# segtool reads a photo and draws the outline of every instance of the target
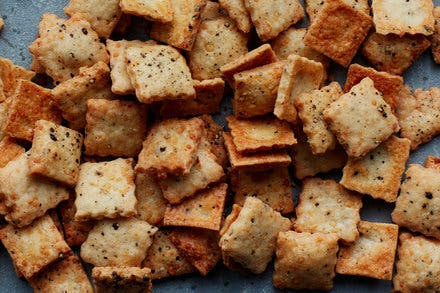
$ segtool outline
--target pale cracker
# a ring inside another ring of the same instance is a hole
[[[306,232],[300,233],[291,231],[280,232],[277,239],[275,269],[273,276],[273,283],[275,288],[280,289],[296,289],[331,290],[333,287],[333,279],[335,275],[334,269],[337,261],[338,241],[337,235],[332,233],[310,233]]]
[[[237,26],[241,31],[245,33],[249,33],[252,27],[251,19],[249,13],[244,4],[244,0],[219,0],[219,5],[225,9],[228,13],[230,18],[234,20]]]
[[[100,266],[139,267],[146,256],[148,248],[151,246],[154,235],[158,229],[144,221],[132,218],[111,219],[99,221],[90,232],[86,240],[81,246],[81,257],[84,261],[92,264],[95,266]]]
[[[395,110],[395,115],[398,119],[399,120],[399,124],[405,119],[410,116],[417,107],[418,103],[413,94],[412,91],[411,87],[408,85],[404,85],[397,95],[397,102]]]
[[[427,156],[425,160],[425,166],[426,168],[430,168],[434,169],[438,171],[440,171],[440,158],[432,156]]]
[[[312,23],[317,16],[321,11],[323,6],[328,2],[330,1],[326,0],[306,0],[306,11],[309,17],[309,19]],[[370,14],[370,10],[369,1],[367,0],[343,0],[343,2],[355,9],[368,15]]]
[[[203,115],[199,117],[202,121],[203,119],[205,131],[204,138],[201,143],[204,143],[206,147],[208,147],[211,153],[215,155],[217,163],[221,165],[225,170],[228,163],[228,156],[225,148],[223,135],[223,127],[218,124],[214,121],[213,117],[209,115]]]
[[[336,272],[340,274],[362,276],[379,279],[387,280],[391,280],[393,272],[394,259],[397,245],[399,228],[397,225],[385,223],[378,223],[359,221],[358,228],[360,234],[359,238],[350,246],[342,246],[339,251],[338,260],[336,267]]]
[[[122,11],[127,14],[132,14],[138,16],[143,17],[148,20],[154,22],[159,22],[164,23],[173,21],[173,17],[172,0],[121,0],[119,4]],[[180,17],[176,15],[175,17]]]
[[[431,47],[433,58],[435,63],[440,64],[440,6],[438,6],[434,8],[433,13],[435,20],[434,32],[430,39],[431,41]]]
[[[20,66],[14,64],[11,60],[4,58],[0,57],[0,103],[4,101],[10,97],[13,96],[18,85],[20,79],[31,80],[35,76],[35,72],[30,71]]]
[[[24,153],[25,152],[25,148],[18,144],[17,144],[15,140],[9,137],[4,137],[0,142],[0,168],[1,168],[5,167],[8,163]]]
[[[297,217],[294,223],[295,231],[302,232],[310,232],[333,233],[337,234],[340,240],[345,243],[352,243],[358,238],[359,234],[357,229],[357,225],[360,220],[360,216],[359,212],[362,206],[362,201],[361,196],[351,191],[345,189],[344,187],[333,180],[324,180],[317,178],[308,178],[303,181],[302,191],[299,198],[299,202],[296,208],[296,213]]]
[[[94,267],[92,270],[92,277],[97,293],[123,293],[125,292],[152,293],[152,285],[150,276],[151,274],[151,270],[147,268],[129,267]]]
[[[135,192],[137,200],[137,213],[136,217],[149,223],[153,225],[161,225],[165,212],[167,204],[167,201],[164,197],[159,185],[158,185],[154,176],[150,174],[138,173],[136,175],[135,183],[136,187]]]

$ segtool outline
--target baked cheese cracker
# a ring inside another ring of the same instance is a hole
[[[129,267],[94,267],[92,270],[92,277],[97,293],[139,292],[137,293],[152,293],[151,270],[147,268]]]
[[[249,33],[252,27],[252,22],[248,10],[246,9],[244,0],[219,0],[219,5],[226,10],[230,18],[234,20],[237,26],[241,31],[245,33]]]
[[[431,48],[434,61],[438,64],[440,64],[440,6],[438,6],[434,8],[433,13],[435,20],[434,32],[430,39],[431,41]]]
[[[135,193],[137,200],[137,213],[136,217],[151,224],[156,226],[161,224],[164,216],[167,204],[167,200],[163,196],[162,190],[156,181],[156,179],[152,174],[136,173],[135,185],[136,185]]]
[[[5,167],[8,163],[18,157],[24,153],[25,153],[25,149],[21,145],[17,144],[15,140],[9,137],[4,137],[0,142],[0,168],[1,168]]]
[[[296,289],[329,290],[333,289],[333,279],[335,275],[334,269],[337,261],[338,241],[337,235],[332,233],[310,233],[306,232],[300,233],[291,231],[280,232],[277,239],[275,269],[273,276],[273,283],[275,288],[280,289]]]
[[[21,79],[30,80],[35,76],[35,72],[30,71],[20,66],[16,65],[8,59],[0,57],[0,103],[13,96],[15,91],[18,86]]]
[[[328,233],[334,233],[338,235],[339,239],[345,243],[353,243],[359,236],[357,225],[360,220],[360,216],[359,212],[362,206],[362,201],[361,196],[344,188],[343,186],[332,180],[325,180],[317,178],[308,178],[303,181],[303,185],[296,211],[297,218],[294,223],[295,231],[315,233],[315,232]]]
[[[227,184],[222,183],[197,193],[193,198],[190,198],[178,205],[168,206],[165,212],[164,219],[164,225],[169,226],[181,226],[207,229],[216,231],[220,230],[221,221],[227,193]]]
[[[40,218],[30,225],[23,228],[19,228],[15,227],[10,224],[0,229],[0,239],[10,255],[13,261],[15,268],[27,279],[29,279],[42,270],[50,264],[64,257],[71,250],[65,242],[50,216],[47,215]]]
[[[408,85],[404,85],[404,86],[399,92],[397,95],[397,102],[395,110],[395,114],[399,121],[399,124],[401,124],[401,121],[405,119],[410,116],[417,107],[418,103],[413,94],[412,91],[411,87]]]
[[[90,232],[86,240],[81,246],[81,258],[86,262],[96,266],[140,267],[143,260],[146,256],[148,248],[151,246],[154,235],[158,229],[144,221],[133,218],[121,218],[112,220],[108,219],[99,221]]]
[[[332,1],[324,0],[307,0],[305,1],[306,5],[306,11],[308,15],[311,22],[315,21],[314,20],[321,11],[323,7],[326,3]],[[368,15],[370,14],[370,10],[369,1],[367,0],[342,0],[344,3],[359,11],[364,13]]]
[[[395,224],[379,223],[360,221],[358,225],[358,229],[360,234],[359,238],[350,246],[341,246],[336,267],[336,272],[340,274],[362,276],[379,279],[387,280],[391,280],[393,272],[394,260],[397,244],[399,227]]]
[[[174,18],[172,6],[172,0],[121,0],[119,4],[122,11],[127,14],[131,14],[142,17],[153,22],[158,22],[162,23],[171,22]],[[177,14],[175,17],[179,17]]]

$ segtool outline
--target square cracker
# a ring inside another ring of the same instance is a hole
[[[183,119],[169,119],[157,122],[151,127],[143,144],[143,148],[138,157],[138,162],[136,166],[136,171],[147,173],[154,173],[162,178],[166,178],[168,173],[179,176],[189,174],[190,170],[196,159],[196,155],[203,133],[203,121],[198,118],[192,118],[187,120]]]
[[[164,225],[169,226],[181,226],[207,229],[212,230],[220,230],[221,221],[227,193],[227,184],[222,183],[202,191],[195,195],[194,197],[183,202],[178,205],[168,206],[165,212],[164,219]]]
[[[430,168],[426,168],[417,164],[410,164],[405,174],[405,179],[400,188],[400,194],[396,201],[396,206],[392,213],[392,218],[393,222],[412,231],[422,233],[422,234],[440,239],[440,174],[436,169]]]
[[[240,120],[233,116],[228,116],[226,118],[234,144],[238,152],[245,152],[245,153],[287,148],[295,144],[296,140],[293,132],[289,124],[274,117],[263,117],[244,120]]]
[[[47,179],[35,176],[29,175],[28,160],[28,153],[24,153],[0,169],[0,193],[3,194],[8,211],[6,216],[6,220],[16,226],[23,227],[31,223],[35,219],[45,214],[46,211],[57,206],[62,201],[68,199],[68,193],[67,189]]]
[[[86,122],[84,143],[85,147],[84,155],[90,155],[124,157],[136,157],[142,148],[142,144],[147,130],[147,110],[145,105],[132,101],[96,99],[88,99],[87,104]]]
[[[416,59],[420,57],[422,53],[430,47],[430,42],[428,38],[422,35],[405,35],[401,37],[393,34],[383,35],[373,32],[366,38],[361,51],[366,58],[376,69],[400,76]]]
[[[291,226],[290,220],[282,216],[260,200],[253,197],[247,197],[241,210],[238,216],[221,237],[219,244],[222,250],[222,253],[253,273],[258,274],[264,272],[275,251],[276,240],[279,232],[289,230]]]
[[[168,238],[166,234],[159,230],[154,236],[152,244],[148,251],[145,259],[142,264],[143,267],[151,268],[151,277],[153,280],[158,279],[162,279],[167,277],[176,276],[192,273],[198,270],[190,264],[183,255]]]
[[[344,187],[333,180],[324,180],[317,178],[308,178],[303,181],[303,185],[296,211],[297,218],[294,223],[295,231],[302,232],[309,232],[334,233],[338,235],[339,239],[345,243],[353,243],[359,236],[357,225],[360,220],[360,216],[359,212],[362,206],[362,201],[361,196],[344,188]]]
[[[401,130],[400,133],[402,137],[407,138],[411,141],[411,150],[415,150],[421,145],[431,140],[435,136],[440,133],[440,117],[437,112],[440,111],[440,88],[433,87],[427,91],[424,91],[420,89],[415,90],[413,99],[411,99],[409,95],[407,102],[407,106],[411,103],[406,117],[402,117],[399,121]]]
[[[338,260],[335,271],[339,274],[354,275],[386,280],[391,280],[393,271],[394,260],[397,244],[399,227],[397,225],[384,223],[376,223],[360,221],[358,225],[358,229],[360,234],[359,238],[350,246],[342,246],[339,251]]]
[[[151,274],[151,270],[147,268],[129,267],[94,267],[92,270],[92,276],[97,293],[119,293],[127,292],[150,293],[152,292]]]
[[[76,209],[75,220],[82,221],[93,219],[124,217],[129,217],[136,214],[136,204],[134,176],[134,172],[132,167],[133,159],[125,159],[119,158],[112,161],[96,163],[85,163],[81,164],[77,184],[75,188],[77,196],[75,202]]]
[[[88,99],[112,99],[115,97],[110,89],[111,84],[110,75],[110,70],[107,64],[99,62],[90,67],[84,67],[79,69],[79,75],[61,83],[52,90],[52,93],[61,112],[64,119],[67,120],[70,127],[75,130],[82,130],[85,126],[86,122],[87,102]]]
[[[293,54],[288,56],[279,84],[274,110],[274,114],[280,119],[294,123],[297,119],[297,112],[294,105],[294,102],[299,95],[303,93],[306,93],[319,88],[324,79],[324,69],[321,63],[313,61],[298,55]]]
[[[305,16],[303,8],[298,0],[280,0],[282,1],[270,0],[263,1],[255,0],[244,0],[245,7],[249,13],[250,17],[259,37],[263,42],[273,38],[286,29],[300,20]]]
[[[328,2],[330,1],[327,0],[306,0],[306,11],[308,15],[311,22],[315,21],[314,20],[321,11],[324,5]],[[343,2],[355,9],[368,15],[370,14],[370,10],[369,1],[367,0],[343,0]]]
[[[398,101],[398,96],[403,87],[403,78],[400,76],[391,74],[387,72],[379,72],[369,67],[365,67],[358,64],[351,64],[348,70],[347,77],[344,88],[344,91],[347,92],[355,85],[359,83],[363,78],[368,77],[373,80],[375,88],[382,93],[384,99],[390,106],[394,111],[396,108]]]
[[[137,213],[136,217],[153,225],[161,225],[165,212],[167,204],[167,200],[163,196],[162,190],[156,181],[156,179],[152,174],[137,173],[136,176],[135,183],[136,187],[135,192],[137,200]]]
[[[333,133],[330,131],[328,126],[324,119],[322,112],[333,102],[337,100],[343,93],[339,83],[333,81],[332,83],[318,90],[315,90],[298,95],[294,101],[295,106],[302,123],[304,132],[307,136],[311,149],[314,154],[322,154],[330,150],[336,149],[337,140]]]
[[[0,142],[0,168],[1,168],[5,167],[8,163],[24,153],[25,152],[25,148],[15,142],[15,140],[9,137],[4,137]]]
[[[28,48],[40,66],[45,69],[45,73],[51,77],[56,82],[61,82],[71,78],[79,74],[80,67],[91,66],[100,61],[108,63],[109,57],[104,45],[100,42],[98,34],[92,29],[90,23],[86,20],[82,14],[76,14],[67,20],[60,18],[53,14],[44,14],[40,24],[40,32],[38,37]]]
[[[83,140],[82,134],[76,131],[49,121],[43,120],[38,120],[35,124],[33,142],[28,162],[30,174],[35,174],[56,180],[56,181],[64,183],[68,185],[74,185],[78,178],[79,167]]]
[[[361,82],[356,85],[347,93],[343,95],[329,106],[323,111],[324,118],[330,128],[346,151],[349,156],[354,157],[362,156],[376,148],[380,143],[384,141],[395,132],[399,130],[397,118],[393,114],[391,108],[383,99],[381,93],[374,87],[374,83],[370,78],[366,77]]]
[[[222,166],[217,163],[216,158],[205,145],[201,145],[198,150],[196,156],[196,160],[191,169],[189,174],[182,176],[169,176],[165,179],[158,182],[165,198],[172,204],[177,204],[186,198],[195,194],[196,192],[205,188],[209,185],[220,180],[225,175]]]
[[[410,141],[404,138],[402,139],[393,135],[371,152],[360,158],[349,158],[347,163],[343,170],[343,176],[340,182],[346,188],[360,193],[367,194],[377,199],[382,199],[388,202],[395,202],[400,185],[402,175],[405,169],[405,164],[409,157],[410,149]]]
[[[372,2],[373,20],[377,33],[384,35],[391,34],[396,34],[402,36],[405,34],[417,34],[430,35],[434,32],[433,0],[373,0]]]
[[[293,231],[280,232],[277,239],[275,269],[273,276],[273,283],[275,288],[282,289],[296,289],[331,290],[333,287],[333,279],[335,275],[334,269],[337,261],[338,242],[338,238],[336,234],[315,233],[311,234],[306,232],[300,233]]]
[[[431,41],[431,48],[433,56],[434,61],[438,64],[440,64],[440,6],[438,6],[434,8],[433,13],[435,20],[434,32],[430,39]]]
[[[310,26],[304,38],[304,43],[315,50],[324,54],[342,66],[347,67],[355,55],[358,49],[366,37],[373,24],[372,20],[370,16],[353,8],[345,3],[341,0],[333,0],[326,3]]]
[[[0,239],[12,258],[15,267],[27,280],[50,264],[64,257],[70,250],[69,246],[65,243],[62,236],[56,227],[52,219],[47,215],[40,218],[30,225],[23,228],[19,228],[15,227],[10,224],[0,229]]]
[[[35,72],[26,69],[20,66],[14,64],[11,60],[4,58],[0,57],[0,103],[4,101],[10,97],[13,96],[18,85],[20,79],[31,80],[35,76]]]
[[[190,99],[195,99],[195,92],[190,72],[185,60],[178,50],[170,46],[145,44],[142,46],[134,46],[126,48],[125,52],[126,62],[128,63],[127,70],[136,93],[136,96],[140,102],[149,104],[155,101],[167,100]]]
[[[90,24],[93,30],[95,30],[99,37],[107,39],[111,34],[118,23],[121,17],[122,13],[119,8],[119,0],[75,0],[71,0],[64,8],[65,14],[71,17],[75,14],[81,14]]]
[[[231,165],[233,169],[243,168],[257,170],[265,170],[276,167],[280,167],[287,166],[291,163],[291,159],[289,155],[285,151],[275,152],[269,152],[246,155],[238,152],[229,133],[223,133],[223,137],[225,141],[225,145]]]
[[[216,265],[221,258],[221,253],[220,248],[218,245],[218,240],[219,236],[217,231],[211,231],[199,229],[186,228],[181,228],[175,229],[168,235],[168,238],[185,257],[189,262],[197,268],[202,276],[207,275]]]
[[[171,22],[163,23],[153,23],[150,34],[151,38],[168,44],[180,49],[191,51],[200,26],[201,20],[200,16],[206,4],[207,0],[171,0],[171,8],[173,12],[173,18]]]
[[[7,110],[7,116],[3,126],[5,133],[12,137],[32,141],[34,128],[36,121],[42,119],[58,123],[62,122],[50,90],[42,87],[30,81],[24,80],[20,80],[17,87],[15,94],[8,102],[6,112]]]
[[[80,260],[73,252],[68,252],[63,259],[52,264],[35,276],[28,280],[35,293],[54,292],[76,292],[93,293],[94,291]]]
[[[237,26],[241,31],[245,33],[249,33],[252,27],[252,22],[248,11],[245,6],[244,0],[219,0],[219,5],[225,9],[228,13],[230,18],[234,20]]]
[[[148,20],[154,22],[159,22],[164,23],[173,21],[173,17],[172,0],[121,0],[119,5],[121,9],[124,13],[138,16],[143,17]]]
[[[133,218],[119,218],[121,219],[103,220],[99,221],[90,232],[86,240],[81,246],[81,257],[84,261],[97,266],[139,267],[146,256],[147,250],[151,246],[154,235],[158,229],[144,221]]]
[[[281,167],[263,171],[238,170],[231,175],[231,183],[234,194],[234,203],[241,205],[243,205],[247,196],[256,197],[274,209],[282,214],[287,214],[294,211],[294,205],[292,197],[291,184],[288,168],[286,167]]]
[[[431,238],[426,238],[422,236],[415,236],[406,232],[402,232],[399,237],[398,258],[396,265],[396,273],[393,280],[393,287],[396,292],[436,292],[440,286],[440,266],[438,265],[440,262],[440,240],[436,240]]]

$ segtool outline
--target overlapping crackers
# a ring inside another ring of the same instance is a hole
[[[26,149],[21,146],[21,145],[17,144],[15,140],[9,137],[4,137],[0,142],[0,168],[6,167],[7,163],[8,163],[24,153]]]
[[[0,103],[4,101],[13,95],[21,79],[30,80],[35,76],[35,72],[30,71],[20,66],[14,64],[11,60],[4,58],[0,57]]]
[[[174,13],[172,7],[172,2],[174,1],[166,0],[121,0],[119,4],[123,13],[131,14],[146,18],[147,20],[160,22],[165,23],[172,21],[174,17]],[[178,17],[178,15],[175,16]]]
[[[330,1],[326,0],[307,0],[305,1],[306,5],[306,11],[309,17],[310,21],[313,21],[320,12],[323,6],[328,2]],[[343,0],[343,2],[355,9],[365,13],[368,15],[370,14],[370,8],[368,0]]]
[[[235,22],[237,26],[241,31],[245,33],[249,33],[252,27],[251,19],[248,11],[245,6],[245,2],[242,0],[219,0],[219,5],[225,9],[229,15]]]
[[[122,268],[120,267],[94,267],[92,270],[92,276],[97,292],[108,293],[127,292],[152,293],[152,286],[150,276],[151,270],[147,268],[129,267]]]
[[[135,192],[137,203],[136,207],[137,209],[137,213],[136,217],[149,223],[153,225],[160,225],[164,216],[167,204],[167,200],[163,196],[162,191],[160,187],[157,183],[154,175],[142,173],[136,173],[135,183],[136,187]]]

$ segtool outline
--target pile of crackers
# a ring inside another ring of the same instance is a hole
[[[0,216],[0,239],[11,257],[18,276],[26,279],[37,292],[151,292],[153,280],[193,273],[207,275],[220,263],[242,274],[261,274],[274,258],[273,286],[280,289],[332,289],[335,274],[352,275],[392,281],[395,292],[439,292],[440,284],[440,158],[427,157],[425,166],[413,164],[405,166],[411,152],[440,133],[440,88],[411,90],[400,75],[429,47],[436,63],[440,63],[440,7],[434,8],[433,0],[373,0],[371,8],[367,0],[305,0],[305,7],[297,0],[148,0],[71,0],[64,10],[68,18],[43,14],[35,41],[28,47],[33,59],[30,71],[0,57]],[[361,221],[362,196],[377,199],[377,204],[395,203],[391,224]],[[233,114],[226,117],[227,127],[220,126],[211,115],[218,113],[224,96],[232,95]],[[132,20],[145,20],[145,40],[125,40]],[[349,69],[344,86],[332,79],[331,67],[338,64]],[[303,183],[297,204],[293,201],[292,176]],[[342,168],[342,178],[338,181],[316,176]],[[92,265],[93,286],[89,281],[80,260]],[[351,63],[359,51],[372,67]],[[54,82],[51,90],[38,84],[44,74]],[[294,26],[307,15],[310,23],[306,29]],[[79,257],[70,247],[80,247]]]

